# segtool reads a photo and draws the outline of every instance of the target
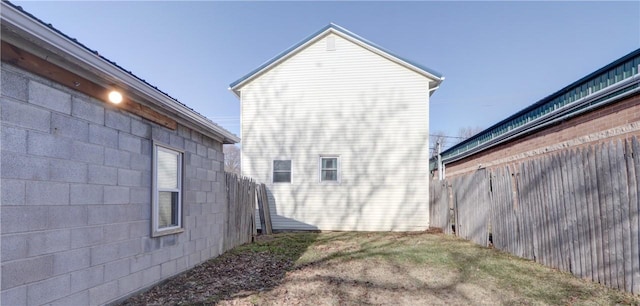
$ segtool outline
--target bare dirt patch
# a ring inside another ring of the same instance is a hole
[[[476,305],[520,304],[639,304],[640,299],[542,266],[533,262],[516,258],[495,250],[480,247],[459,239],[441,234],[423,233],[336,233],[310,233],[278,234],[249,245],[242,246],[195,268],[145,293],[125,301],[124,305],[194,305],[211,304],[234,305]]]

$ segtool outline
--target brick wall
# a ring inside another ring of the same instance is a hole
[[[172,131],[62,86],[2,63],[1,134],[1,265],[1,305],[81,305],[109,303],[183,271],[223,252],[223,226],[226,222],[222,144],[180,125],[176,131]],[[154,238],[150,237],[152,139],[184,150],[183,219],[184,233]]]
[[[472,171],[481,167],[492,167],[520,160],[525,160],[549,152],[577,147],[592,143],[597,143],[634,136],[640,136],[640,95],[636,95],[610,105],[568,120],[549,128],[544,129],[522,138],[508,142],[455,162],[446,165],[446,173],[447,177],[453,176]]]

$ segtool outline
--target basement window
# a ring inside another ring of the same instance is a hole
[[[183,152],[160,144],[154,143],[153,158],[153,168],[152,219],[153,231],[152,236],[158,236],[182,232],[182,182]]]

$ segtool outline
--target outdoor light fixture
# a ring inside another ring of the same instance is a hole
[[[117,104],[121,103],[123,98],[121,93],[117,92],[119,91],[112,90],[108,95],[109,101],[115,104]]]

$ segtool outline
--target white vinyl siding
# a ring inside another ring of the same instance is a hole
[[[153,236],[163,235],[178,232],[182,230],[182,163],[182,152],[165,146],[154,143],[153,162],[153,193],[152,216]]]
[[[322,38],[241,88],[242,138],[242,173],[261,182],[267,182],[274,229],[369,230],[424,230],[429,226],[428,212],[428,147],[429,79],[359,46],[333,33],[335,50],[327,51],[326,41]],[[320,183],[318,159],[324,152],[339,155],[339,184]],[[295,179],[291,184],[272,184],[272,160],[284,155],[296,162],[291,164]]]

